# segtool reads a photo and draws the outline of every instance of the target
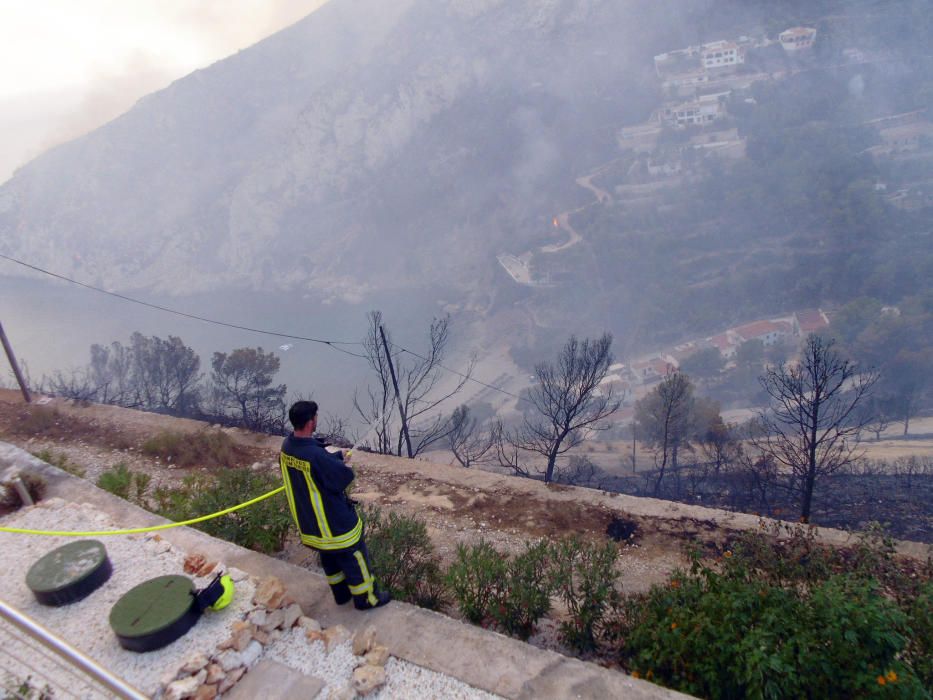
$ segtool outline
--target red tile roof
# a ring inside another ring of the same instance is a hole
[[[709,339],[709,343],[721,351],[721,353],[735,347],[735,344],[728,333],[724,333],[712,337]]]
[[[826,315],[819,309],[809,309],[807,310],[799,311],[795,313],[802,334],[807,334],[822,329],[829,325]]]
[[[773,332],[786,332],[786,330],[777,324],[771,321],[756,321],[739,327],[735,329],[736,333],[746,341],[768,335]]]

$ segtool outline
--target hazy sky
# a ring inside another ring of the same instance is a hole
[[[127,110],[139,97],[168,85],[172,81],[250,45],[309,14],[327,0],[0,0],[0,182],[7,180],[13,170],[47,148],[91,130]]]

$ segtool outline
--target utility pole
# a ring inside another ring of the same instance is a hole
[[[407,424],[407,419],[404,405],[401,400],[396,376],[389,349],[382,325],[380,325],[379,329],[388,364],[401,417],[403,434],[406,442],[408,457],[413,459],[413,452]]]
[[[31,403],[31,397],[25,381],[21,373],[11,346],[0,322],[0,338],[6,354],[20,388],[23,396],[26,403]]]
[[[636,423],[633,418],[632,425],[632,430],[633,434],[632,443],[632,454],[631,458],[632,464],[633,474],[636,473]]]

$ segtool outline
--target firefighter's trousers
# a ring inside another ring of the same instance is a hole
[[[375,580],[371,572],[369,557],[365,543],[361,538],[356,544],[348,548],[336,550],[319,550],[321,564],[326,576],[336,603],[341,606],[353,598],[357,608],[366,608],[375,606],[377,602],[374,588]]]

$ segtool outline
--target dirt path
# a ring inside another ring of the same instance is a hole
[[[540,252],[549,254],[559,252],[569,248],[583,240],[582,237],[569,223],[569,217],[573,212],[565,212],[558,215],[554,220],[555,224],[568,233],[569,239],[565,242],[561,244],[552,244],[541,247]]]

